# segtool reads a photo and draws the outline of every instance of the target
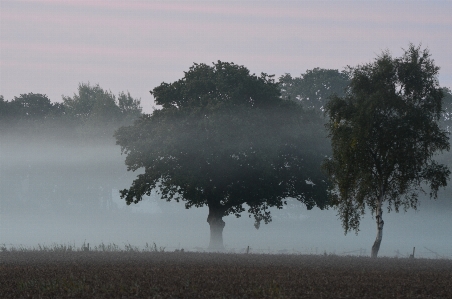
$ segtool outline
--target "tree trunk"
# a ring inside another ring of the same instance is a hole
[[[373,258],[377,258],[378,252],[379,251],[382,239],[384,222],[382,218],[382,207],[383,197],[381,194],[380,196],[377,203],[376,212],[377,234],[376,239],[372,247],[371,256]]]
[[[212,250],[222,250],[224,249],[223,240],[222,234],[225,223],[222,219],[223,215],[222,211],[209,206],[209,214],[207,220],[210,226],[210,240],[209,249]]]

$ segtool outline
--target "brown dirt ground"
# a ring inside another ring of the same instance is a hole
[[[40,251],[20,252],[5,251],[0,253],[0,298],[452,298],[452,260],[382,258],[350,257],[307,255],[223,254],[219,253],[121,252],[44,252]]]

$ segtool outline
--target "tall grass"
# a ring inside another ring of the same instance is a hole
[[[102,242],[99,244],[94,246],[90,246],[90,244],[85,241],[82,245],[78,247],[74,244],[60,244],[54,243],[50,245],[40,244],[36,246],[29,246],[8,244],[0,244],[0,251],[3,252],[59,252],[57,253],[66,252],[85,252],[89,251],[96,252],[165,252],[165,247],[160,246],[158,247],[154,241],[151,245],[147,241],[145,246],[141,249],[137,246],[132,245],[129,243],[124,243],[124,247],[114,243],[106,244]]]

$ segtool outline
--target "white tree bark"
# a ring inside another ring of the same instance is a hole
[[[378,254],[378,252],[380,248],[381,243],[383,234],[383,230],[384,222],[382,218],[382,214],[383,212],[382,208],[383,198],[383,194],[381,194],[378,199],[377,203],[376,212],[376,213],[377,235],[371,251],[371,256],[372,258],[376,258]]]

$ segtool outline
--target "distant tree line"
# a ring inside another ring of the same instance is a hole
[[[72,96],[63,96],[61,103],[52,101],[44,94],[35,93],[21,94],[8,102],[0,95],[0,130],[20,129],[24,131],[40,131],[45,134],[64,130],[66,134],[68,130],[73,132],[72,137],[78,135],[88,137],[112,137],[114,130],[122,126],[130,124],[142,115],[142,108],[139,100],[132,97],[129,92],[120,92],[117,97],[109,91],[105,90],[98,85],[93,85],[82,83],[78,85],[78,92]]]
[[[70,211],[74,213],[83,209],[83,214],[115,209],[112,200],[112,189],[118,189],[129,181],[131,174],[125,173],[125,167],[118,148],[114,145],[113,132],[120,127],[131,124],[142,115],[140,100],[132,97],[127,91],[115,95],[97,85],[81,83],[73,96],[64,96],[60,103],[51,101],[45,94],[33,93],[25,93],[7,101],[0,95],[0,203],[2,216],[31,211]]]
[[[130,93],[120,92],[117,96],[99,86],[88,83],[79,83],[78,92],[72,96],[62,96],[62,102],[52,102],[46,94],[34,93],[22,94],[8,101],[0,94],[0,131],[16,128],[59,128],[72,129],[80,134],[91,135],[112,133],[107,137],[112,137],[114,131],[120,127],[130,125],[137,119],[143,115],[140,99],[133,98]],[[282,99],[289,100],[299,103],[306,110],[311,110],[323,117],[326,105],[332,95],[344,96],[351,79],[349,71],[340,71],[336,69],[330,69],[314,68],[303,73],[298,77],[293,77],[289,72],[279,77],[278,84]],[[450,132],[452,124],[452,92],[448,87],[443,87],[443,110],[439,125]]]

